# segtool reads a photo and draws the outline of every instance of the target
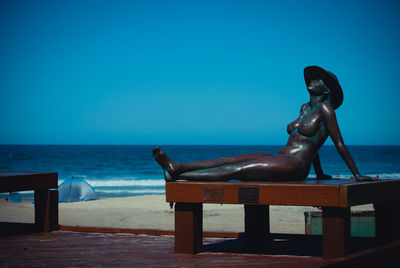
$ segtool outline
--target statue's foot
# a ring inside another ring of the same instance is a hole
[[[155,146],[152,151],[154,159],[158,162],[158,163],[164,170],[165,176],[165,180],[168,181],[174,181],[177,176],[179,175],[178,172],[178,164],[173,161],[157,146]]]
[[[164,170],[164,178],[166,182],[170,182],[177,181],[167,172],[169,171]]]

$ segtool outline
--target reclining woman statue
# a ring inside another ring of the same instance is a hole
[[[306,179],[313,163],[317,179],[328,179],[332,177],[324,174],[321,167],[318,151],[330,135],[336,148],[357,181],[370,181],[378,179],[360,175],[354,161],[344,143],[337,122],[335,111],[343,102],[343,92],[336,76],[332,73],[317,66],[309,66],[304,69],[304,77],[310,97],[310,101],[302,105],[299,117],[287,126],[289,138],[285,147],[281,148],[277,155],[262,153],[255,153],[223,158],[184,163],[173,162],[158,146],[154,147],[152,152],[155,159],[164,170],[166,181],[184,180],[193,181],[225,181],[230,180],[253,181],[297,181]]]

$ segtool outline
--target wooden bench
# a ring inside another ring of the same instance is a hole
[[[350,206],[374,203],[376,218],[376,240],[381,244],[400,239],[400,180],[383,180],[376,182],[367,182],[359,183],[354,180],[335,179],[329,180],[307,180],[299,182],[190,182],[186,181],[166,183],[166,202],[175,202],[175,253],[196,253],[202,251],[202,232],[203,228],[202,215],[203,203],[238,204],[243,204],[245,212],[245,224],[244,237],[251,241],[266,239],[270,236],[269,219],[269,205],[312,206],[322,207],[323,217],[322,251],[324,259],[340,257],[347,254],[350,246]]]
[[[16,172],[0,172],[0,192],[6,192],[23,191],[34,190],[35,220],[35,230],[39,232],[49,232],[54,230],[58,230],[59,226],[58,225],[58,173],[38,173]]]

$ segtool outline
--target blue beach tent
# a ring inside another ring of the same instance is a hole
[[[71,179],[66,179],[63,183],[59,185],[58,189],[59,193],[59,202],[76,202],[81,201],[94,200],[98,199],[95,191],[92,186],[87,183],[84,179],[75,177],[69,178]]]

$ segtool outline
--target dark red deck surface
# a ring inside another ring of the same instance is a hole
[[[174,236],[157,236],[121,234],[93,233],[62,231],[48,233],[28,234],[16,236],[0,237],[0,267],[7,267],[95,267],[114,266],[123,267],[302,267],[319,266],[325,262],[319,257],[289,256],[276,256],[256,254],[215,253],[205,252],[195,255],[173,253],[174,249]],[[205,244],[212,243],[225,240],[220,238],[204,238]]]
[[[0,267],[321,267],[326,265],[356,267],[352,263],[361,259],[371,265],[359,267],[379,267],[373,265],[380,263],[379,256],[388,256],[392,258],[396,255],[400,248],[400,243],[393,245],[388,249],[371,251],[366,254],[345,259],[339,259],[327,261],[318,256],[298,256],[257,254],[228,253],[222,249],[226,247],[235,250],[233,240],[221,238],[204,238],[205,252],[195,255],[174,253],[174,236],[157,236],[126,234],[61,231],[55,231],[50,233],[38,233],[0,237]]]

